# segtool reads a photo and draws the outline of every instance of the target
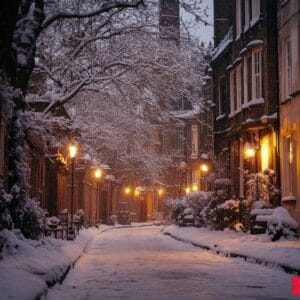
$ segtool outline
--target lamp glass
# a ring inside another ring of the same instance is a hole
[[[253,158],[255,155],[256,151],[254,147],[248,146],[249,147],[245,147],[244,152],[245,158]]]
[[[161,187],[158,191],[158,195],[161,196],[162,196],[164,192],[162,188]]]
[[[70,145],[69,148],[69,154],[71,158],[75,158],[75,157],[77,153],[77,147],[74,145]]]
[[[102,175],[102,170],[99,168],[98,167],[95,171],[95,176],[96,178],[100,178]]]
[[[192,191],[195,191],[193,192],[198,191],[198,186],[194,184],[192,187]]]
[[[208,172],[208,166],[205,164],[201,164],[200,168],[202,172]]]

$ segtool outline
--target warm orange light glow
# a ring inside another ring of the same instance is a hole
[[[203,163],[202,165],[201,163],[200,170],[205,173],[208,172],[209,168],[208,169],[208,165]]]
[[[128,195],[132,192],[131,191],[130,187],[126,187],[125,190],[125,194]]]
[[[102,177],[102,170],[99,168],[98,167],[95,171],[95,177],[98,179]]]
[[[197,185],[193,185],[192,187],[192,191],[195,191],[193,192],[198,191],[198,186]]]
[[[161,197],[164,193],[164,191],[161,187],[158,191],[158,195]]]
[[[190,189],[191,188],[187,187],[185,189],[186,194],[190,193]]]
[[[136,189],[134,191],[134,195],[137,196],[141,193],[140,192],[141,188],[140,187],[136,187]]]
[[[248,143],[246,143],[244,147],[244,155],[246,159],[253,158],[255,156],[256,150],[255,148]]]
[[[75,158],[75,157],[77,153],[77,147],[74,145],[70,145],[69,148],[69,152],[70,158]]]
[[[269,140],[268,135],[261,140],[261,165],[262,171],[266,170],[269,166]]]

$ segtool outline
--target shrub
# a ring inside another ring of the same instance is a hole
[[[268,234],[272,236],[272,241],[275,241],[281,238],[282,236],[286,238],[293,238],[297,236],[297,231],[298,225],[296,221],[291,217],[286,209],[282,207],[277,207],[274,212],[269,219],[268,224]]]
[[[177,224],[184,225],[184,221],[185,219],[189,225],[192,221],[194,226],[200,226],[199,219],[200,213],[203,209],[203,208],[207,206],[210,201],[211,197],[211,193],[203,192],[193,192],[180,199],[168,199],[165,203],[164,211],[167,218]]]
[[[223,230],[227,228],[231,229],[235,229],[236,228],[235,224],[240,223],[240,209],[239,211],[240,204],[238,200],[236,200],[230,199],[219,205],[211,211],[212,220],[212,224],[215,229],[219,230]]]

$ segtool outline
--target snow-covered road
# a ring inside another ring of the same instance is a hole
[[[296,299],[290,295],[290,276],[282,271],[244,262],[244,260],[222,257],[189,245],[174,240],[170,237],[162,235],[159,227],[141,227],[139,228],[126,228],[111,230],[101,234],[91,243],[86,252],[70,272],[62,285],[58,285],[51,289],[45,299],[50,300],[69,299],[73,300],[98,299],[131,299],[135,300],[152,299],[162,300],[179,299],[201,299],[205,300],[216,299],[260,299],[264,300],[271,299]]]

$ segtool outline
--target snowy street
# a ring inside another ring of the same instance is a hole
[[[43,300],[72,299],[158,299],[276,299],[293,299],[291,295],[290,275],[282,271],[245,262],[239,258],[234,259],[219,256],[173,239],[161,233],[161,227],[147,227],[113,229],[97,235],[87,248],[84,254],[69,273],[62,285],[58,284],[50,290]]]

